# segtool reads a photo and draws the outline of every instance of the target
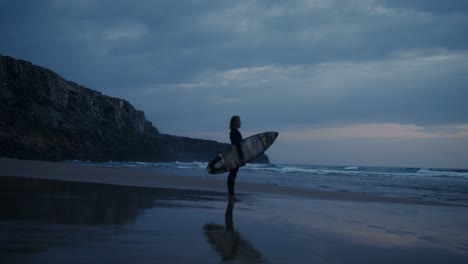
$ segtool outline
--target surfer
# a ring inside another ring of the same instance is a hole
[[[238,129],[241,127],[241,121],[239,116],[233,116],[230,121],[230,136],[231,144],[235,146],[236,146],[239,157],[242,161],[244,158],[240,143],[241,143],[242,139],[243,139],[241,134]],[[234,201],[236,200],[234,191],[235,181],[239,167],[234,169],[230,170],[227,181],[228,192],[229,194],[229,199],[230,201]]]

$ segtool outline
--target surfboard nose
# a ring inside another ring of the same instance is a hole
[[[272,142],[276,140],[279,134],[279,133],[274,131],[272,132],[268,132],[268,133],[270,137],[270,139]]]

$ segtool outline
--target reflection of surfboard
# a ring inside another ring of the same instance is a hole
[[[212,174],[223,173],[233,169],[241,166],[251,161],[264,152],[268,148],[271,146],[278,136],[278,132],[266,132],[248,137],[241,142],[241,147],[243,154],[245,160],[241,161],[236,147],[232,145],[225,149],[221,152],[216,155],[209,163],[207,167],[207,171]]]

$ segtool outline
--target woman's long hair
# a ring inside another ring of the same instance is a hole
[[[235,122],[240,119],[240,117],[236,115],[232,116],[232,117],[230,121],[230,129],[234,129],[235,127]]]

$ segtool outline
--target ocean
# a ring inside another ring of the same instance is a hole
[[[285,186],[305,188],[326,191],[360,193],[388,197],[408,198],[426,201],[446,202],[457,204],[468,205],[468,169],[403,168],[393,167],[337,166],[271,164],[248,164],[240,169],[236,181],[241,182],[264,183]],[[225,181],[228,173],[212,175],[206,171],[207,162],[113,162],[66,161],[66,162],[90,166],[114,168],[120,168],[153,171],[157,173],[215,179]]]

